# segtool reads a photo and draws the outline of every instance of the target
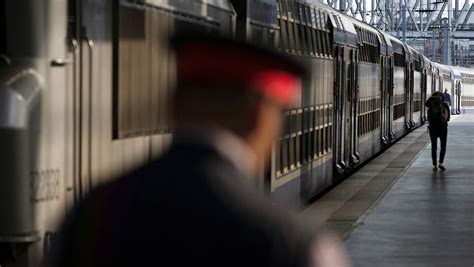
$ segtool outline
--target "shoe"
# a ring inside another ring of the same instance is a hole
[[[441,162],[438,166],[440,170],[444,171],[445,170],[447,169],[445,167]]]
[[[437,166],[435,165],[433,165],[433,171],[437,171]]]

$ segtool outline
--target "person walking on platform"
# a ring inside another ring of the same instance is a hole
[[[448,94],[448,90],[446,87],[445,90],[443,94],[444,102],[448,104],[450,107],[451,105],[451,97],[449,93]]]
[[[173,141],[168,151],[158,159],[126,176],[96,190],[68,217],[61,232],[52,261],[52,266],[233,266],[347,266],[344,253],[338,244],[313,231],[291,213],[276,208],[270,200],[265,198],[256,190],[255,179],[268,163],[273,142],[282,130],[284,109],[288,108],[296,98],[305,69],[286,57],[254,46],[222,38],[187,35],[173,40],[176,55],[178,86],[172,103],[175,128]]]
[[[450,119],[450,113],[449,106],[446,102],[442,93],[438,91],[434,93],[426,102],[425,104],[428,108],[428,112],[429,132],[431,141],[432,149],[432,153],[433,171],[437,171],[438,168],[444,171],[446,169],[443,163],[446,151],[447,141],[448,126],[448,122]],[[438,137],[440,139],[441,147],[440,151],[439,164],[437,164],[437,141]]]

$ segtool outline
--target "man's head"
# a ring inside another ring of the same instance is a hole
[[[267,160],[273,142],[280,134],[283,122],[283,110],[289,107],[295,100],[299,92],[299,82],[304,71],[300,66],[287,58],[260,48],[225,39],[204,37],[189,36],[176,39],[174,43],[176,53],[178,76],[178,84],[173,104],[176,127],[189,125],[203,128],[213,126],[224,128],[239,136],[244,141],[255,151],[262,161]]]
[[[435,91],[437,92],[434,92],[432,96],[437,98],[441,100],[444,100],[443,92],[442,94],[440,91]]]
[[[447,93],[448,93],[448,89],[446,87],[444,92]]]

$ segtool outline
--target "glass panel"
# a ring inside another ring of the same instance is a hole
[[[283,171],[287,171],[289,167],[289,140],[290,139],[286,138],[282,140],[282,167]]]
[[[289,157],[290,169],[293,169],[295,167],[296,159],[295,154],[296,156],[296,137],[295,139],[294,137],[289,139]]]
[[[277,140],[279,141],[275,142],[275,168],[277,173],[280,172],[282,172],[282,140]]]

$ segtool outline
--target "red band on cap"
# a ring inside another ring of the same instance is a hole
[[[295,100],[300,88],[300,82],[299,77],[289,72],[285,71],[285,67],[281,65],[270,57],[253,54],[243,51],[237,47],[222,47],[210,44],[201,44],[199,43],[177,48],[178,80],[179,85],[208,85],[214,83],[232,84],[247,89],[254,90],[272,99],[285,106],[290,105]]]

